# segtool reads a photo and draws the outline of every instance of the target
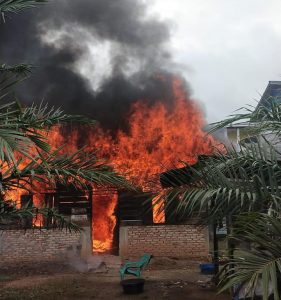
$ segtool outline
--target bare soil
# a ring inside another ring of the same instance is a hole
[[[0,269],[0,299],[5,300],[23,300],[27,299],[52,300],[109,299],[157,299],[176,300],[180,299],[199,300],[231,300],[229,294],[217,295],[215,287],[210,282],[211,277],[199,274],[198,263],[172,259],[153,259],[148,269],[143,272],[143,277],[145,281],[144,293],[137,295],[125,295],[120,284],[120,279],[118,275],[118,269],[115,267],[81,273],[67,265],[61,264],[44,264],[29,266],[8,267]]]

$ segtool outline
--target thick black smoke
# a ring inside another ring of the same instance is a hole
[[[6,19],[6,24],[0,23],[0,62],[11,64],[27,62],[36,66],[31,77],[21,85],[17,93],[24,102],[30,103],[44,100],[54,106],[60,106],[69,113],[84,114],[95,118],[101,122],[103,126],[110,128],[117,128],[124,125],[123,121],[133,101],[143,99],[152,103],[156,100],[161,99],[171,103],[170,94],[171,88],[166,80],[162,80],[162,73],[169,77],[169,71],[172,67],[172,61],[167,46],[170,34],[166,24],[147,16],[145,3],[140,0],[54,0],[43,6]],[[103,67],[103,60],[97,61],[103,54],[103,45],[109,45]],[[97,52],[89,52],[89,47],[101,49]],[[95,69],[95,63],[100,67]]]

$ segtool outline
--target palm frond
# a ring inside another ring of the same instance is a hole
[[[46,128],[59,124],[69,123],[72,122],[82,124],[93,125],[97,122],[93,120],[80,115],[72,115],[66,114],[59,108],[49,107],[48,104],[42,102],[38,105],[32,104],[32,105],[24,108],[20,107],[21,112],[18,116],[17,124],[20,129],[32,128],[33,129],[41,129],[46,130]]]
[[[66,230],[72,232],[72,231],[77,232],[79,232],[83,229],[77,225],[67,220],[63,215],[59,214],[57,210],[53,208],[44,207],[42,208],[36,209],[36,215],[38,215],[42,216],[45,221],[45,225],[44,228],[49,229],[53,229]]]
[[[21,82],[27,78],[29,73],[30,73],[29,66],[27,65],[21,64],[23,65],[13,66],[13,67],[2,64],[0,67],[0,100],[7,99],[10,95],[13,87]]]
[[[45,220],[45,224],[44,229],[55,229],[71,231],[78,232],[82,229],[77,225],[69,221],[63,216],[56,211],[55,209],[46,207],[41,208],[37,208],[32,205],[27,204],[21,207],[22,208],[17,208],[15,203],[11,201],[10,202],[4,201],[0,198],[0,228],[4,229],[6,225],[14,224],[18,224],[21,228],[26,220],[35,220],[39,216]],[[34,229],[39,227],[33,224]]]
[[[4,64],[0,65],[0,73],[1,75],[5,74],[21,75],[26,76],[31,73],[32,67],[31,65],[25,64],[20,64],[12,66]]]
[[[18,13],[26,9],[34,8],[35,6],[48,2],[45,0],[1,0],[0,3],[0,13],[3,17],[4,19],[4,14],[11,13]]]
[[[234,150],[225,155],[219,155],[207,158],[200,163],[200,167],[195,167],[189,166],[182,170],[162,175],[166,178],[166,182],[171,182],[171,187],[165,190],[158,201],[165,201],[166,206],[172,205],[179,218],[185,218],[195,216],[203,216],[205,222],[211,222],[214,220],[222,219],[226,216],[234,216],[244,212],[259,211],[267,211],[270,207],[278,211],[281,209],[281,166],[277,159],[275,149],[272,147],[271,151],[262,147],[254,146],[250,145],[249,148],[244,148],[239,152]]]
[[[240,243],[249,245],[249,249],[235,249],[234,256],[224,268],[221,273],[222,278],[219,284],[221,292],[234,286],[239,286],[244,292],[245,296],[253,297],[258,288],[262,288],[263,300],[267,300],[271,291],[274,295],[275,300],[280,299],[281,267],[281,221],[279,216],[268,215],[264,214],[251,214],[249,215],[242,215],[237,221],[235,234],[232,238]]]
[[[236,113],[223,120],[222,121],[210,124],[211,128],[210,133],[212,133],[219,129],[223,128],[227,126],[235,124],[237,122],[245,122],[245,125],[247,125],[247,130],[249,135],[255,135],[264,132],[274,132],[279,135],[281,131],[281,106],[278,102],[274,97],[270,97],[265,105],[258,106],[257,108],[253,107],[243,107],[238,109]]]
[[[50,147],[45,133],[48,128],[56,125],[74,122],[91,126],[96,123],[94,121],[82,116],[74,116],[66,114],[60,109],[56,109],[53,107],[49,108],[47,104],[33,105],[29,107],[22,107],[18,102],[14,102],[6,104],[0,106],[0,160],[14,161],[14,152],[16,151],[25,155],[32,149],[35,147],[46,152],[50,151]]]
[[[37,182],[44,183],[47,187],[54,188],[58,182],[65,185],[71,184],[75,186],[76,188],[87,189],[90,184],[96,186],[110,186],[118,188],[135,189],[132,185],[122,177],[115,173],[112,168],[103,161],[97,159],[95,153],[85,153],[84,149],[81,149],[72,154],[60,154],[59,150],[49,153],[39,152],[37,156],[33,157],[24,167],[18,167],[21,165],[21,161],[18,162],[10,166],[3,174],[2,182],[4,189],[8,189],[14,186],[15,184],[22,188],[25,188],[26,182]]]

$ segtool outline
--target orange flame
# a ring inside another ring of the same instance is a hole
[[[93,248],[93,252],[105,252],[113,249],[113,243],[114,231],[116,223],[115,209],[117,204],[118,196],[116,191],[96,191],[93,196],[92,214],[93,218],[92,226]]]
[[[196,103],[189,99],[187,95],[181,80],[175,79],[173,82],[173,107],[169,108],[160,101],[152,106],[150,106],[143,101],[136,102],[132,107],[129,122],[129,132],[119,130],[115,139],[100,129],[99,130],[98,138],[94,135],[89,135],[89,147],[99,149],[100,157],[108,157],[114,167],[114,169],[137,185],[142,187],[143,191],[158,191],[161,189],[159,181],[151,180],[157,175],[170,169],[184,167],[182,160],[192,165],[196,163],[199,155],[209,155],[213,154],[218,143],[212,137],[207,135],[203,130],[205,124],[200,110]],[[153,207],[153,219],[155,223],[161,223],[165,221],[164,211],[160,209],[163,204],[159,203]],[[155,198],[153,202],[157,202]]]
[[[192,164],[196,163],[199,155],[212,155],[218,144],[211,136],[207,136],[203,129],[205,123],[201,112],[197,104],[189,98],[181,80],[174,78],[172,95],[173,105],[169,107],[160,101],[151,106],[142,101],[138,101],[132,106],[128,124],[128,131],[119,130],[113,138],[108,132],[100,128],[74,128],[65,135],[64,128],[58,127],[48,133],[49,142],[55,148],[65,145],[61,152],[72,152],[85,145],[89,151],[97,150],[97,155],[101,158],[108,158],[115,170],[140,187],[145,191],[161,191],[158,175],[172,168],[183,167],[182,161]],[[103,252],[112,248],[113,242],[113,236],[116,220],[114,213],[117,202],[117,193],[100,193],[94,192],[93,203],[93,251]],[[159,203],[154,209],[153,219],[156,223],[165,221],[165,214],[158,208],[163,204]],[[35,197],[37,206],[42,202],[42,198]],[[84,144],[80,142],[82,135]],[[157,181],[152,179],[156,177]]]
[[[210,155],[214,152],[215,141],[203,131],[204,121],[198,106],[193,102],[188,99],[180,80],[175,80],[173,86],[174,106],[169,110],[163,103],[159,102],[151,107],[140,101],[133,105],[132,112],[129,120],[130,128],[129,134],[123,131],[119,131],[116,139],[110,149],[115,149],[110,151],[109,156],[115,168],[119,173],[124,174],[135,183],[146,189],[153,175],[159,174],[173,168],[183,167],[182,161],[192,164],[196,163],[199,155],[203,154]],[[155,182],[150,188],[155,189]]]

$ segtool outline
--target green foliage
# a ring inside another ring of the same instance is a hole
[[[239,109],[236,113],[221,121],[211,124],[211,129],[210,133],[214,132],[219,129],[224,128],[227,126],[232,125],[238,122],[244,122],[248,129],[249,135],[253,135],[262,133],[267,132],[273,132],[279,135],[281,131],[281,107],[278,103],[274,97],[270,97],[267,101],[267,105],[265,106],[261,105],[256,108],[251,106],[247,107],[243,107]]]
[[[269,291],[273,291],[275,300],[280,300],[281,268],[281,221],[279,217],[273,215],[259,214],[243,215],[237,220],[233,238],[236,242],[249,245],[249,249],[236,249],[234,253],[234,257],[230,260],[221,272],[221,280],[219,284],[222,292],[236,285],[237,286],[243,284],[242,288],[248,297],[253,297],[258,287],[261,287],[263,292],[263,300],[267,300],[269,296]]]
[[[17,160],[17,163],[10,166],[2,173],[2,185],[4,190],[8,190],[17,187],[28,190],[32,185],[36,184],[36,182],[44,184],[46,188],[54,188],[58,182],[67,185],[70,183],[78,189],[89,189],[89,184],[97,186],[107,186],[133,189],[132,185],[125,180],[125,179],[114,172],[110,166],[96,157],[95,153],[86,153],[83,148],[71,154],[61,154],[59,149],[53,152],[45,153],[40,152],[34,157],[23,167],[19,167],[22,161],[22,159]]]
[[[23,107],[17,102],[13,102],[1,105],[0,106],[0,159],[3,163],[5,161],[9,163],[14,162],[15,164],[15,157],[14,155],[15,151],[29,157],[30,150],[31,150],[35,147],[46,152],[51,150],[46,138],[46,130],[54,125],[72,122],[86,123],[90,125],[96,124],[95,122],[82,116],[73,116],[65,114],[61,109],[50,108],[45,104],[41,103],[39,106],[33,105],[29,107]]]
[[[15,85],[26,79],[31,70],[31,66],[25,65],[24,64],[13,66],[8,66],[4,64],[0,65],[0,99],[2,102],[4,98],[8,103],[7,98],[10,96],[11,90]]]
[[[43,228],[52,229],[61,229],[59,230],[65,229],[69,231],[73,231],[76,232],[81,231],[81,228],[75,224],[67,220],[61,215],[57,211],[56,209],[52,208],[45,207],[37,208],[34,206],[28,204],[19,208],[16,207],[16,203],[11,201],[4,201],[1,198],[0,203],[0,229],[5,229],[7,225],[13,225],[17,224],[19,226],[24,228],[27,220],[36,220],[37,218],[41,218],[45,220],[46,225],[47,226]]]
[[[250,250],[243,248],[234,252],[234,256],[226,266],[221,274],[219,287],[222,291],[242,284],[249,296],[253,297],[254,293],[258,286],[262,286],[264,300],[269,298],[269,286],[273,287],[275,300],[280,299],[280,290],[281,256],[281,222],[280,218],[281,206],[281,166],[280,159],[281,155],[279,151],[281,126],[281,106],[272,98],[268,105],[255,108],[244,108],[244,112],[232,115],[227,119],[213,125],[212,131],[243,121],[246,126],[249,139],[241,142],[239,150],[232,149],[226,154],[219,153],[215,156],[201,159],[195,167],[186,165],[185,169],[168,172],[163,178],[170,188],[166,189],[162,196],[166,209],[172,207],[175,215],[182,218],[191,217],[200,217],[203,224],[218,223],[224,219],[236,221],[234,239],[242,243],[250,245]],[[273,212],[275,212],[273,216],[268,216]]]
[[[21,64],[13,66],[5,65],[7,64],[4,64],[0,65],[0,73],[3,77],[3,74],[8,74],[22,75],[26,76],[31,73],[32,67],[31,65],[25,64]]]
[[[277,159],[277,153],[273,147],[270,152],[266,148],[250,145],[239,152],[233,149],[227,155],[219,154],[215,157],[208,157],[200,162],[200,167],[195,168],[187,165],[185,170],[164,175],[167,182],[177,182],[177,186],[173,186],[165,191],[162,197],[166,203],[166,207],[173,205],[175,208],[174,212],[179,217],[183,218],[195,216],[203,216],[203,221],[209,223],[215,220],[221,220],[227,216],[234,216],[244,212],[261,211],[265,211],[271,208],[277,210],[281,210],[281,190],[279,184],[281,181],[281,166]]]
[[[26,9],[34,8],[35,6],[48,2],[45,0],[0,0],[0,13],[5,21],[4,15],[5,17],[5,14],[14,13],[18,13]]]

